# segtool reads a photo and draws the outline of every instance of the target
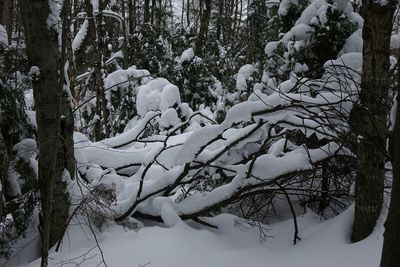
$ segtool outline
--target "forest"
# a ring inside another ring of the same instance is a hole
[[[400,111],[397,107],[400,85],[400,5],[398,0],[0,0],[0,266],[207,267],[400,267]]]

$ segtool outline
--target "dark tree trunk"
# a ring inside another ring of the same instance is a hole
[[[59,153],[61,153],[59,158],[60,162],[59,171],[62,172],[67,169],[72,179],[74,178],[75,172],[74,143],[73,137],[74,127],[74,121],[71,104],[73,95],[72,94],[70,79],[70,73],[75,76],[74,68],[70,71],[72,65],[74,64],[68,63],[68,68],[65,69],[67,62],[72,62],[73,55],[72,54],[70,30],[68,30],[71,23],[71,19],[70,15],[71,9],[71,0],[64,0],[61,16],[62,20],[62,43],[61,60],[60,73],[64,74],[60,78],[60,86],[63,90],[63,96],[60,103],[61,107],[60,136],[61,147]]]
[[[133,10],[133,4],[132,0],[128,0],[128,24],[129,34],[133,34],[134,30],[134,25],[133,21],[134,19]]]
[[[224,0],[219,0],[218,3],[218,11],[217,28],[216,30],[217,40],[220,40],[222,26],[223,22],[223,18],[224,4]]]
[[[186,8],[186,12],[187,26],[188,28],[190,25],[190,0],[187,0]]]
[[[150,20],[150,0],[144,0],[144,23],[148,23]]]
[[[393,182],[392,186],[390,206],[388,216],[385,225],[384,242],[380,267],[396,267],[400,266],[400,229],[399,225],[400,219],[400,108],[397,106],[395,127],[394,127],[391,138],[390,147],[391,156],[393,171]],[[397,99],[397,103],[400,103],[400,95],[398,90]]]
[[[68,218],[68,195],[62,180],[62,173],[66,164],[69,159],[65,160],[66,155],[60,151],[64,146],[59,137],[67,132],[60,130],[61,118],[61,104],[63,100],[63,90],[62,86],[63,82],[61,58],[58,43],[58,33],[55,25],[48,25],[47,21],[50,11],[48,0],[22,0],[20,4],[25,33],[25,38],[27,46],[27,53],[30,65],[38,67],[40,72],[37,78],[33,78],[33,83],[37,125],[37,139],[39,151],[39,185],[42,206],[40,227],[42,245],[41,249],[42,261],[41,266],[47,266],[48,249],[62,236],[64,226]],[[55,200],[54,195],[57,195]]]
[[[151,3],[151,24],[153,25],[155,24],[156,16],[155,18],[156,14],[156,11],[157,7],[156,0],[152,0]]]
[[[184,16],[185,4],[185,0],[182,0],[182,4],[181,17],[181,33],[183,36],[184,28]]]
[[[209,24],[211,12],[211,0],[204,0],[205,4],[205,9],[202,15],[201,20],[200,27],[198,35],[196,39],[195,46],[196,54],[200,55],[198,56],[203,56],[203,48],[208,31]]]
[[[350,123],[356,135],[360,138],[357,149],[358,167],[358,171],[356,179],[356,192],[355,215],[353,229],[353,241],[358,241],[363,239],[370,235],[373,230],[382,207],[383,201],[384,179],[384,171],[386,151],[387,129],[386,125],[388,112],[388,92],[390,80],[389,75],[389,69],[390,41],[392,25],[393,12],[394,10],[392,6],[383,6],[372,1],[365,0],[362,7],[365,15],[363,31],[363,67],[360,97],[360,101],[354,105],[353,109],[350,116]]]
[[[384,241],[381,261],[380,266],[383,267],[396,267],[400,266],[400,229],[399,225],[400,219],[400,150],[400,110],[399,106],[400,96],[400,73],[399,65],[398,63],[397,76],[397,81],[398,83],[396,100],[397,102],[397,107],[394,127],[389,140],[389,150],[391,158],[392,168],[392,185],[389,210],[387,219],[385,225]],[[400,58],[400,54],[398,54],[398,61]]]
[[[98,16],[96,17],[97,21],[97,43],[98,47],[97,52],[97,57],[95,63],[95,72],[96,88],[97,98],[99,101],[99,107],[98,105],[99,113],[103,115],[99,117],[102,118],[101,131],[100,135],[96,138],[99,140],[110,136],[109,113],[107,106],[107,100],[105,96],[103,76],[104,54],[106,50],[106,46],[104,42],[105,33],[103,26],[103,17],[102,13],[106,5],[105,3],[106,1],[99,0],[99,8],[100,8]]]
[[[122,34],[124,39],[123,48],[123,66],[125,69],[128,68],[128,49],[127,44],[128,40],[127,35],[128,35],[126,27],[126,10],[125,3],[124,0],[121,4],[121,9],[123,17],[123,21],[122,25],[120,25],[121,30],[122,28]]]

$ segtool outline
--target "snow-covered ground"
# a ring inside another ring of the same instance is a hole
[[[382,243],[382,225],[378,226],[374,233],[367,239],[357,243],[351,244],[349,240],[354,208],[351,207],[340,215],[327,221],[321,221],[319,217],[311,212],[298,217],[301,241],[293,246],[293,221],[289,220],[274,223],[265,227],[263,231],[257,227],[251,227],[242,219],[225,214],[206,220],[220,228],[212,229],[193,224],[180,223],[169,229],[159,225],[142,227],[137,231],[125,229],[121,226],[111,225],[104,227],[102,232],[96,234],[102,252],[98,248],[92,234],[87,227],[80,225],[71,226],[64,240],[61,252],[57,253],[52,249],[49,256],[50,266],[105,266],[102,262],[102,254],[108,266],[117,267],[135,267],[139,266],[160,267],[217,267],[224,266],[233,267],[237,266],[262,267],[337,267],[378,267]],[[27,265],[20,259],[19,266],[40,266],[40,260],[35,260]],[[261,243],[260,232],[267,235],[266,240]],[[17,266],[16,258],[6,266]]]

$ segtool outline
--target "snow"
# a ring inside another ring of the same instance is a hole
[[[324,64],[325,69],[326,68],[333,65],[334,66],[344,66],[356,71],[360,71],[362,67],[362,53],[353,52],[352,53],[348,53],[344,54],[338,58],[339,59],[329,61]]]
[[[329,266],[378,266],[382,241],[382,225],[378,223],[378,227],[371,237],[359,243],[350,244],[350,231],[353,218],[353,206],[332,220],[324,221],[309,210],[304,215],[298,199],[294,199],[299,223],[301,240],[296,246],[292,246],[293,234],[293,220],[277,221],[268,216],[263,223],[269,222],[266,242],[260,242],[260,228],[254,228],[244,219],[227,214],[220,214],[214,217],[200,219],[219,228],[215,229],[185,219],[196,213],[230,201],[237,196],[264,190],[280,191],[276,183],[283,181],[294,187],[300,185],[286,179],[289,174],[310,170],[333,155],[351,153],[334,141],[348,128],[345,120],[356,97],[352,93],[362,67],[362,18],[354,13],[348,0],[314,0],[309,2],[291,30],[279,34],[281,40],[269,42],[265,47],[265,52],[271,61],[280,56],[275,51],[282,46],[285,52],[280,60],[284,61],[313,44],[310,38],[316,28],[328,24],[327,9],[332,8],[339,10],[343,16],[357,24],[358,29],[347,39],[337,58],[324,63],[325,74],[319,79],[300,78],[309,67],[294,60],[278,68],[289,75],[281,79],[266,70],[260,82],[254,74],[265,66],[246,64],[237,71],[234,94],[213,77],[215,84],[208,89],[219,101],[209,106],[203,105],[194,112],[187,103],[182,103],[179,88],[164,78],[153,78],[147,70],[138,70],[134,65],[125,70],[116,64],[113,72],[103,76],[112,123],[126,123],[125,119],[113,118],[118,109],[110,105],[113,94],[127,93],[123,100],[133,114],[123,133],[94,143],[81,133],[74,134],[77,177],[83,180],[73,180],[64,175],[74,205],[86,198],[91,190],[103,184],[112,190],[113,198],[101,214],[107,216],[100,227],[93,230],[98,238],[94,240],[83,214],[77,214],[69,227],[60,252],[50,251],[50,266],[71,265],[98,266],[103,254],[108,266],[255,266]],[[37,173],[37,149],[34,139],[25,139],[13,148],[19,158],[29,161]],[[311,149],[296,143],[287,133],[294,130],[302,132],[306,138],[314,134],[326,144]],[[278,6],[278,16],[287,16],[291,8],[300,9],[299,0],[267,1],[268,6]],[[88,30],[88,18],[79,17],[85,19],[72,43],[74,53],[80,48]],[[174,64],[202,61],[195,54],[193,48],[189,48],[176,58]],[[60,2],[50,1],[49,25],[58,25]],[[9,172],[11,194],[21,195],[17,173]],[[104,64],[111,63],[124,56],[119,47],[108,44],[111,56]],[[352,68],[343,75],[332,76],[328,71],[344,67]],[[137,221],[141,214],[155,217],[162,222]],[[104,9],[104,15],[123,22],[120,14]],[[219,46],[220,57],[229,59],[230,48]],[[225,120],[217,123],[215,109],[226,112]],[[392,35],[392,48],[400,48],[400,35]],[[118,224],[113,221],[123,214],[136,216]],[[38,67],[31,67],[30,75],[34,78],[40,75]],[[99,0],[91,0],[95,11],[99,10]],[[77,77],[78,80],[91,75],[91,69]],[[349,72],[353,81],[341,83]],[[95,209],[103,208],[97,202],[89,205]],[[86,183],[81,192],[77,181]],[[27,266],[39,266],[38,259]],[[349,85],[349,90],[342,90],[341,84]],[[0,26],[0,42],[5,28]],[[339,109],[341,117],[334,116]]]
[[[161,127],[166,128],[168,128],[176,125],[181,122],[181,121],[178,116],[178,114],[176,110],[172,108],[170,108],[163,112],[159,120],[158,121]]]
[[[36,78],[40,76],[40,70],[38,66],[31,66],[30,70],[28,74],[30,76],[34,78],[36,77]]]
[[[391,41],[390,45],[392,49],[399,49],[400,47],[400,33],[396,34],[391,36]]]
[[[52,29],[58,33],[62,32],[61,31],[61,19],[59,15],[60,11],[60,8],[62,4],[62,1],[56,0],[48,0],[48,3],[50,11],[46,22],[49,29]]]
[[[189,49],[184,50],[181,55],[180,60],[181,63],[189,61],[191,61],[195,56],[193,48],[189,48]]]
[[[139,87],[137,95],[137,112],[140,116],[144,116],[147,112],[152,111],[158,111],[156,110],[164,111],[176,104],[180,105],[181,101],[178,87],[169,83],[169,81],[163,78],[156,78],[148,83]]]
[[[3,47],[7,47],[8,45],[8,37],[7,32],[3,25],[0,24],[0,48],[1,46]]]
[[[362,53],[363,42],[362,35],[362,31],[363,30],[359,29],[353,33],[346,41],[342,49],[339,53],[339,55],[342,55],[348,53],[355,52]]]
[[[249,90],[252,88],[248,88],[247,82],[251,80],[252,80],[252,75],[256,70],[253,65],[249,64],[246,64],[240,68],[236,78],[236,89],[239,91],[244,92]]]
[[[107,75],[107,76],[104,80],[104,84],[105,88],[113,90],[118,90],[117,86],[121,86],[123,88],[129,87],[129,85],[128,81],[132,81],[137,80],[141,81],[144,84],[150,81],[151,77],[150,78],[150,73],[146,70],[142,70],[138,69],[134,66],[132,66],[127,69],[123,70],[117,70]]]
[[[175,163],[176,165],[185,163],[190,162],[195,158],[200,151],[204,144],[222,134],[225,129],[219,125],[210,125],[212,126],[202,128],[192,133],[186,141],[175,157]]]
[[[323,14],[325,14],[325,20],[326,18],[326,12],[329,4],[324,0],[316,0],[306,7],[306,8],[302,13],[300,17],[296,22],[296,25],[304,24],[306,25],[310,25],[313,18],[319,18],[316,20],[321,21],[321,25],[324,25],[326,21],[324,21]],[[320,20],[322,17],[322,21]]]
[[[300,40],[306,40],[311,35],[314,30],[313,28],[308,25],[301,23],[302,24],[298,24],[292,28],[291,29],[288,33],[286,33],[282,39],[283,42],[286,43],[293,40],[299,41]]]
[[[286,16],[288,13],[289,8],[293,5],[296,6],[298,6],[298,1],[296,0],[282,0],[279,6],[278,13],[281,16]]]
[[[89,25],[89,23],[88,19],[85,19],[81,27],[73,40],[72,45],[71,44],[73,52],[76,52],[80,47],[87,34],[88,29]]]
[[[265,52],[269,58],[270,57],[274,54],[274,52],[277,48],[279,44],[279,42],[270,42],[266,45],[265,50]]]
[[[37,152],[36,142],[35,140],[30,138],[27,138],[22,140],[13,147],[13,151],[17,152],[16,153],[16,157],[24,159],[25,161],[29,161],[32,158],[34,158]]]
[[[347,8],[349,4],[349,0],[334,0],[334,1],[336,5],[338,10],[343,11]]]
[[[97,232],[97,238],[105,259],[108,266],[137,266],[212,267],[228,266],[233,267],[249,266],[254,267],[298,267],[302,266],[315,267],[355,267],[359,266],[368,267],[378,267],[382,244],[382,226],[378,227],[370,237],[358,243],[350,243],[350,231],[352,224],[354,207],[350,208],[337,217],[327,221],[321,221],[319,217],[310,211],[297,217],[301,240],[294,246],[292,245],[293,231],[293,220],[276,222],[264,227],[267,235],[266,240],[262,242],[260,235],[261,228],[251,226],[243,219],[227,214],[222,214],[212,218],[203,218],[209,223],[218,226],[218,229],[209,229],[194,223],[186,224],[178,221],[173,227],[148,226],[135,231],[117,225],[113,225],[103,228],[102,232]],[[101,254],[87,226],[79,224],[71,226],[61,248],[61,252],[57,253],[52,249],[49,256],[49,266],[72,265],[82,262],[81,266],[89,267],[96,266],[101,263]],[[26,266],[30,267],[40,266],[40,260],[35,260]]]

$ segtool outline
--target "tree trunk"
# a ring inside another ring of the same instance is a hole
[[[399,226],[400,218],[400,149],[400,110],[399,106],[400,100],[400,69],[398,63],[397,70],[397,94],[396,99],[397,105],[396,110],[394,127],[390,137],[389,148],[392,166],[392,185],[389,210],[387,219],[385,225],[384,241],[380,267],[395,267],[400,266],[400,230]],[[400,60],[400,53],[396,59]]]
[[[68,216],[68,196],[62,181],[62,174],[60,166],[63,170],[64,164],[60,164],[61,160],[60,155],[60,150],[63,145],[60,138],[61,132],[60,130],[61,104],[63,93],[62,88],[59,84],[63,84],[62,77],[60,73],[61,66],[60,53],[58,42],[58,30],[56,24],[48,26],[47,19],[50,13],[49,0],[22,0],[20,4],[25,33],[26,47],[30,66],[38,68],[37,75],[33,80],[34,95],[35,103],[37,126],[37,140],[39,151],[39,178],[38,182],[40,191],[42,208],[40,221],[42,266],[47,266],[48,249],[57,240],[62,236],[62,226],[66,223]],[[57,193],[57,202],[53,197]],[[56,223],[62,225],[56,225],[51,223]]]
[[[391,158],[393,170],[393,182],[392,186],[390,206],[388,216],[385,225],[384,242],[380,267],[396,267],[400,266],[400,229],[399,225],[400,219],[400,108],[397,106],[395,126],[392,133],[390,145]],[[400,95],[398,90],[397,99],[397,103],[400,103]]]
[[[360,100],[354,106],[350,116],[350,123],[356,135],[360,138],[357,149],[358,167],[358,171],[356,179],[356,192],[355,215],[353,229],[353,241],[358,241],[363,239],[370,235],[373,230],[381,210],[383,202],[384,178],[384,170],[385,162],[387,133],[386,124],[388,112],[388,92],[390,80],[389,75],[389,69],[390,41],[392,25],[393,11],[393,7],[388,5],[386,6],[371,1],[363,0],[363,6],[365,17],[363,31],[363,68],[361,84]]]
[[[190,0],[187,0],[186,9],[187,26],[188,28],[190,25]]]
[[[144,23],[148,23],[150,20],[150,0],[144,0]]]
[[[198,56],[203,56],[203,48],[206,37],[208,30],[211,12],[211,0],[204,0],[205,2],[205,9],[203,13],[201,18],[200,29],[198,35],[196,39],[195,46],[196,54],[200,55]]]
[[[156,13],[157,7],[156,0],[152,0],[151,3],[151,24],[154,25],[155,25],[156,15],[157,11]]]
[[[70,72],[69,73],[69,68],[73,65],[68,62],[72,61],[73,55],[72,56],[71,39],[69,25],[71,25],[71,19],[70,15],[71,9],[71,0],[64,0],[61,16],[62,18],[62,41],[61,60],[60,73],[65,74],[60,77],[60,86],[63,90],[62,94],[61,103],[60,139],[61,147],[60,162],[59,171],[63,173],[65,168],[73,179],[76,172],[75,171],[74,144],[73,136],[74,130],[74,120],[72,112],[72,93],[70,79],[70,73],[72,73],[74,79],[75,75],[74,69]]]
[[[181,33],[183,36],[184,30],[184,16],[185,4],[185,0],[182,0],[182,4],[181,17]]]
[[[104,0],[98,0],[99,4],[99,13],[97,17],[97,40],[98,48],[97,59],[95,63],[95,73],[97,89],[97,96],[100,100],[100,107],[102,114],[103,119],[101,139],[109,137],[111,131],[109,123],[109,111],[107,108],[107,100],[105,96],[103,76],[104,54],[107,49],[105,42],[105,32],[103,26],[103,17],[102,13],[107,5],[108,1]]]
[[[133,4],[132,0],[128,0],[128,24],[129,34],[133,34],[134,30],[134,26],[132,25],[134,25],[133,21],[134,17],[133,12]]]
[[[102,11],[106,3],[100,0],[99,1],[99,12],[96,16],[96,24],[93,20],[89,20],[88,35],[93,46],[95,51],[93,60],[94,66],[94,77],[93,81],[96,92],[96,114],[98,118],[95,123],[95,127],[94,131],[96,140],[100,140],[110,135],[109,114],[107,107],[107,100],[105,96],[103,79],[102,75],[103,63],[103,54],[106,50],[104,42],[104,32],[102,22]],[[85,0],[85,5],[86,13],[89,14],[89,17],[95,17],[94,12],[92,4],[90,0]]]
[[[224,0],[218,0],[218,12],[217,27],[216,31],[217,39],[218,41],[222,39],[220,39],[222,26],[223,22],[223,18],[224,4]]]
[[[128,49],[127,45],[128,41],[128,35],[126,27],[126,13],[125,2],[122,2],[121,5],[122,9],[121,7],[123,18],[123,22],[121,26],[123,35],[124,41],[122,49],[123,53],[123,65],[124,69],[127,69],[128,67]]]

